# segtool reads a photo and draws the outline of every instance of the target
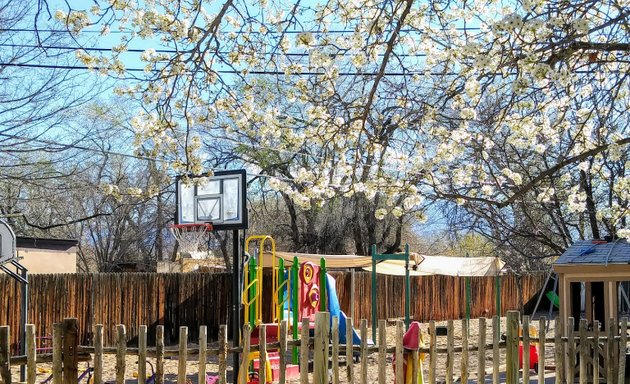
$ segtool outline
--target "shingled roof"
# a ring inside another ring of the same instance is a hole
[[[598,265],[619,264],[630,264],[630,245],[624,238],[610,242],[586,240],[577,241],[571,246],[556,260],[555,265],[580,264],[594,264]]]

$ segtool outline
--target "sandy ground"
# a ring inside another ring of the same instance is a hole
[[[125,376],[128,383],[137,383],[137,356],[127,356]],[[115,382],[115,355],[104,355],[104,379],[108,382]],[[378,352],[369,354],[368,361],[368,383],[377,383],[378,371]],[[174,359],[165,359],[165,381],[171,383],[176,382],[177,376],[178,360]],[[478,357],[477,351],[470,351],[468,364],[469,383],[478,383],[477,371]],[[447,354],[438,354],[436,364],[436,376],[438,383],[444,383],[446,375]],[[187,381],[191,383],[197,383],[197,374],[199,366],[196,356],[190,356],[187,365]],[[478,342],[479,328],[478,319],[473,319],[469,325],[469,345],[476,347]],[[485,357],[486,374],[484,382],[492,383],[492,350],[487,350]],[[462,346],[462,321],[454,321],[454,346]],[[460,381],[461,371],[461,353],[455,353],[453,373],[455,381]],[[37,382],[43,382],[50,374],[50,364],[39,364]],[[343,384],[349,383],[346,368],[345,359],[342,355],[340,359],[340,373],[339,382]],[[217,356],[210,356],[206,368],[207,372],[215,375],[218,371],[218,360]],[[394,372],[392,366],[392,355],[388,353],[386,379],[388,384],[394,383]],[[388,326],[387,333],[387,344],[389,348],[395,346],[395,326]],[[548,343],[545,354],[547,366],[553,365],[553,345]],[[489,318],[486,325],[486,344],[492,344],[492,322]],[[360,383],[360,362],[354,362],[354,382]],[[423,365],[423,371],[426,383],[428,381],[429,357],[427,355]],[[437,336],[437,348],[446,347],[447,341],[447,336]],[[545,375],[547,383],[555,382],[555,376],[553,371],[547,371]],[[13,379],[15,383],[19,381],[19,367],[12,367]],[[232,381],[231,354],[228,358],[228,382]],[[501,349],[501,372],[505,372],[505,350]],[[428,323],[421,325],[428,348]],[[530,374],[530,382],[537,382],[537,374],[532,370]],[[553,336],[553,320],[549,325],[547,336]],[[83,372],[88,363],[80,363],[79,372]],[[505,333],[505,317],[501,322],[501,331]],[[447,322],[437,322],[436,326],[446,326]],[[296,384],[300,379],[287,382]],[[155,366],[155,359],[148,360]],[[151,374],[151,367],[147,367],[147,372]],[[505,382],[504,373],[500,381]]]

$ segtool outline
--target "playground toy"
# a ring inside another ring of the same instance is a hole
[[[403,345],[405,349],[414,350],[425,347],[420,328],[420,323],[414,320],[410,325],[403,337]],[[404,384],[411,384],[413,381],[413,371],[412,367],[413,361],[413,357],[412,352],[408,351],[403,353],[403,370]],[[417,373],[418,375],[416,383],[423,384],[423,367],[422,365],[425,358],[425,354],[420,352]],[[394,354],[392,362],[394,369],[394,373],[396,370],[396,359]]]
[[[533,369],[537,373],[539,369],[538,360],[539,360],[538,349],[538,342],[532,342],[529,347],[529,357],[530,355],[529,370]],[[519,368],[523,370],[523,343],[521,340],[519,343]],[[529,327],[529,336],[534,338],[538,338],[538,330],[535,326],[530,324]],[[519,337],[523,337],[523,328],[521,324],[519,327]]]

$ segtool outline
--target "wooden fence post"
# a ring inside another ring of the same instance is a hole
[[[146,373],[147,345],[147,325],[140,325],[139,329],[138,340],[138,384],[145,384],[147,375]]]
[[[207,353],[207,326],[201,325],[199,329],[199,360],[198,379],[198,383],[204,383],[206,380],[206,375]]]
[[[367,340],[368,336],[367,327],[367,320],[362,318],[360,325],[361,338],[360,349],[360,384],[367,384],[368,356],[367,346],[368,346]],[[376,327],[376,322],[371,326]],[[375,334],[375,332],[372,333]]]
[[[579,355],[580,359],[579,364],[579,384],[586,384],[588,375],[587,374],[587,363],[588,351],[587,330],[587,326],[588,322],[587,319],[580,319],[579,326]]]
[[[378,369],[378,384],[385,384],[386,380],[386,351],[387,347],[386,326],[386,320],[378,320],[378,330],[379,334],[378,341],[379,339]]]
[[[314,352],[313,384],[328,384],[328,366],[329,348],[330,314],[327,312],[318,312],[315,316],[315,329]]]
[[[523,383],[529,383],[530,375],[530,346],[529,323],[529,316],[524,316],[522,326],[522,355],[523,367],[522,371]]]
[[[499,370],[500,364],[500,352],[499,347],[501,335],[500,334],[500,318],[495,314],[492,319],[493,345],[493,365],[492,380],[493,384],[498,384],[500,376]]]
[[[125,384],[126,355],[126,330],[125,325],[120,324],[116,327],[117,331],[117,340],[116,363],[116,380],[117,384]]]
[[[544,383],[545,367],[546,362],[545,361],[545,352],[546,348],[545,344],[546,334],[546,319],[544,316],[539,319],[539,326],[538,357],[538,380],[539,384]]]
[[[186,382],[187,349],[188,337],[188,328],[185,326],[180,326],[179,333],[179,352],[178,367],[177,384],[185,384]]]
[[[519,380],[519,356],[518,352],[519,340],[519,335],[518,331],[519,325],[519,311],[508,311],[507,316],[507,335],[506,358],[506,367],[507,371],[506,376],[506,384],[518,384]]]
[[[280,325],[279,332],[280,330],[279,341],[280,344],[279,349],[280,354],[279,359],[280,369],[278,381],[278,384],[285,384],[286,380],[287,348],[288,326],[288,321],[285,319],[280,322]],[[333,325],[334,327],[334,320]]]
[[[606,373],[607,379],[606,383],[614,383],[614,368],[615,364],[614,359],[614,347],[615,343],[614,338],[616,333],[614,327],[615,322],[613,318],[609,318],[607,328],[607,344],[606,359],[605,359],[607,371]]]
[[[94,384],[102,384],[103,364],[103,325],[98,323],[95,327],[94,348],[95,348],[94,357]],[[60,380],[59,384],[62,382]]]
[[[573,317],[569,317],[567,320],[567,335],[566,360],[567,382],[574,382],[575,378],[576,351],[575,346],[575,338],[574,321],[575,321]]]
[[[11,384],[12,382],[10,364],[10,330],[9,326],[0,326],[0,378],[2,378],[3,382],[7,384]]]
[[[627,328],[628,318],[624,316],[621,320],[620,333],[619,352],[619,356],[618,383],[624,383],[625,378],[626,364],[626,356],[627,350],[626,352],[627,336]]]
[[[309,348],[309,340],[310,322],[308,318],[304,317],[302,320],[302,325],[300,338],[300,357],[299,361],[300,371],[300,384],[308,384]]]
[[[26,324],[25,329],[26,342],[27,364],[27,384],[35,384],[36,378],[36,351],[35,326],[32,324]]]
[[[561,338],[563,334],[563,324],[559,317],[555,317],[554,324],[555,324],[554,345],[556,376],[556,381],[559,383],[564,383],[566,375],[565,374],[564,354],[563,352],[564,344]]]
[[[68,318],[63,320],[63,380],[64,384],[78,384],[78,356],[77,352],[78,346],[78,320],[75,318]]]
[[[460,365],[460,382],[464,383],[468,383],[469,371],[469,354],[468,350],[469,344],[468,340],[469,328],[469,320],[465,318],[461,320],[462,334],[462,349]]]
[[[242,337],[242,350],[241,365],[239,369],[239,377],[235,378],[234,382],[238,382],[240,384],[247,384],[248,380],[249,372],[249,356],[250,352],[251,332],[251,328],[249,322],[245,322],[243,326]]]
[[[437,343],[437,339],[435,321],[431,320],[429,323],[430,345],[429,347],[430,351],[429,354],[430,358],[429,365],[429,384],[436,384],[436,376],[435,374],[437,366],[437,355],[436,351]]]
[[[447,346],[446,369],[446,384],[453,384],[454,362],[454,324],[453,320],[448,320],[447,325]]]
[[[339,384],[339,330],[339,317],[335,315],[332,319],[331,337],[332,341],[332,352],[331,350],[332,358],[332,384]],[[283,382],[278,384],[284,384]]]
[[[227,325],[224,324],[219,326],[219,373],[218,371],[219,379],[219,384],[226,384],[227,378],[226,372],[227,370],[227,350],[228,346],[227,333]]]
[[[595,320],[593,327],[593,342],[594,346],[593,363],[593,384],[599,384],[600,368],[600,325],[599,321]]]
[[[478,349],[477,347],[478,355],[477,380],[478,384],[485,384],[485,359],[486,355],[485,351],[486,343],[486,318],[482,316],[479,320]]]
[[[347,318],[346,321],[346,347],[345,347],[347,375],[347,380],[349,384],[354,384],[354,367],[353,362],[354,364],[353,355],[353,332],[352,334],[353,325],[352,318]]]
[[[259,324],[259,367],[258,374],[260,384],[268,384],[267,369],[267,350],[266,346],[267,342],[266,337],[266,324]]]
[[[53,323],[53,349],[52,364],[53,384],[63,384],[63,357],[62,353],[63,341],[63,323]],[[96,370],[95,372],[95,384],[101,384],[101,382],[96,381]],[[102,369],[102,363],[101,366]]]
[[[156,384],[164,384],[164,325],[157,325],[156,330],[156,373]]]
[[[404,355],[404,347],[403,343],[404,329],[404,324],[402,320],[398,320],[396,323],[396,345],[395,360],[396,374],[395,372],[396,379],[395,383],[404,383],[404,378],[405,376],[403,371]]]

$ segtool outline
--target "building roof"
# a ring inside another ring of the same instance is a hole
[[[16,247],[19,248],[42,249],[51,250],[67,251],[78,245],[78,241],[70,239],[62,239],[42,238],[30,237],[16,236]]]
[[[630,264],[630,244],[624,239],[621,239],[609,242],[597,240],[583,240],[577,241],[572,245],[555,261],[554,265],[581,264],[601,265],[616,264]]]

